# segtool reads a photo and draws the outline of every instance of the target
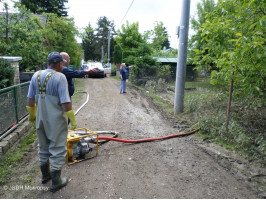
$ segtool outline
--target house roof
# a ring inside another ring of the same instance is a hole
[[[177,63],[178,59],[177,57],[154,57],[152,58],[156,59],[157,62],[164,63]]]

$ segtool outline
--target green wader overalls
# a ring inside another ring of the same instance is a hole
[[[38,144],[40,164],[41,165],[47,164],[49,161],[51,170],[60,170],[64,164],[66,160],[66,153],[67,151],[66,146],[67,134],[68,130],[67,117],[63,110],[62,106],[60,102],[59,97],[46,94],[46,86],[49,79],[55,73],[55,71],[48,74],[42,88],[40,80],[41,70],[38,74],[37,78],[39,89],[39,94],[35,95],[35,99],[37,106],[36,128],[38,137],[39,145]]]

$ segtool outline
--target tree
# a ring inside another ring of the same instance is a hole
[[[153,37],[152,40],[152,47],[156,50],[162,50],[165,46],[167,49],[170,48],[170,44],[168,38],[168,34],[165,27],[163,26],[163,22],[156,22],[156,24],[153,31],[152,32]]]
[[[134,23],[130,25],[127,20],[127,22],[125,26],[123,23],[122,27],[122,31],[118,30],[118,34],[116,38],[115,39],[118,45],[122,48],[123,54],[123,61],[130,65],[133,64],[131,65],[135,64],[134,61],[137,55],[136,56],[136,51],[140,44],[145,42],[142,36],[139,32],[139,26],[138,22]]]
[[[13,84],[14,74],[15,74],[14,69],[14,67],[12,67],[10,62],[7,60],[0,58],[0,89],[10,86]]]
[[[104,17],[100,17],[97,22],[98,27],[96,29],[96,34],[100,50],[103,46],[103,54],[104,56],[106,51],[107,53],[108,43],[108,31],[114,32],[114,24],[111,20],[110,22],[107,17],[103,16]],[[110,37],[112,38],[112,33]],[[110,49],[111,51],[111,48]]]
[[[207,14],[213,12],[216,6],[216,5],[214,0],[202,0],[202,2],[197,4],[197,13],[196,17],[192,17],[190,21],[191,23],[191,27],[196,33],[190,38],[188,44],[188,49],[189,47],[190,51],[188,51],[188,60],[195,57],[195,52],[191,50],[196,49],[200,49],[206,45],[206,41],[202,39],[202,30],[199,30],[206,21],[206,18]],[[210,64],[214,61],[211,61],[211,63],[206,63],[209,64]]]
[[[239,92],[242,92],[246,94],[252,94],[256,96],[263,96],[265,92],[265,77],[266,73],[265,68],[265,27],[266,22],[265,9],[265,5],[264,1],[256,0],[241,0],[236,1],[230,0],[223,0],[218,3],[217,9],[207,15],[206,23],[203,24],[201,29],[203,39],[206,43],[206,45],[196,50],[197,54],[195,58],[196,63],[200,65],[204,63],[209,63],[214,61],[218,69],[212,72],[212,84],[221,83],[230,81],[233,78],[239,86]],[[205,54],[207,50],[208,54]]]
[[[89,25],[83,30],[85,31],[82,35],[82,46],[84,50],[84,58],[86,61],[91,60],[98,60],[95,58],[99,58],[100,51],[97,44],[96,37],[94,34],[94,29],[92,28],[90,22]]]
[[[114,30],[114,26],[113,22],[108,20],[108,18],[104,16],[105,17],[100,17],[97,22],[98,27],[94,30],[90,24],[89,25],[89,26],[84,29],[85,31],[83,35],[82,33],[82,45],[84,49],[85,53],[85,60],[101,60],[102,55],[102,51],[100,50],[103,50],[103,55],[105,55],[107,51],[108,46],[108,31],[115,32]],[[111,57],[112,53],[114,45],[113,35],[111,33],[110,50],[110,55]]]
[[[132,81],[139,85],[144,84],[148,81],[151,77],[156,75],[156,70],[155,61],[152,57],[152,49],[150,44],[146,41],[146,37],[141,35],[139,32],[139,26],[138,22],[131,24],[130,25],[127,21],[126,25],[122,25],[122,30],[119,30],[116,38],[115,39],[118,45],[122,48],[123,54],[123,61],[128,65],[136,65],[136,67],[132,69],[132,73],[130,73],[132,76]]]
[[[68,15],[66,9],[67,9],[64,4],[68,2],[68,0],[48,0],[50,1],[44,0],[20,0],[21,5],[25,5],[25,7],[35,14],[41,14],[44,12],[49,13],[53,13],[57,15],[58,17],[62,16],[66,16]]]
[[[80,64],[81,54],[81,47],[76,43],[75,37],[78,33],[78,31],[75,27],[74,20],[63,17],[59,17],[55,14],[43,14],[43,16],[34,15],[21,4],[15,4],[19,9],[18,13],[8,14],[9,18],[7,21],[5,16],[1,16],[0,19],[1,26],[0,27],[0,35],[4,36],[8,35],[8,37],[0,37],[0,55],[20,56],[23,58],[20,62],[20,70],[34,70],[43,66],[46,62],[47,55],[52,51],[67,51],[71,57],[71,64],[78,65]],[[8,34],[6,34],[6,30],[8,30]]]
[[[235,89],[235,94],[244,95],[246,99],[250,99],[252,103],[258,106],[265,104],[266,80],[266,73],[265,64],[266,60],[265,55],[265,35],[266,19],[265,12],[266,4],[264,1],[256,0],[220,0],[215,10],[206,15],[206,22],[202,25],[201,32],[202,39],[207,44],[196,50],[195,62],[198,64],[198,70],[202,64],[212,63],[212,62],[216,64],[217,70],[213,70],[211,76],[213,84],[226,84],[231,83],[230,94]],[[230,101],[228,104],[228,109],[230,112]],[[231,97],[229,96],[229,102]]]
[[[20,56],[23,58],[20,62],[20,70],[34,70],[36,66],[44,64],[45,60],[43,51],[42,46],[44,39],[42,33],[40,29],[41,23],[39,17],[33,15],[23,7],[19,6],[19,13],[9,13],[9,19],[7,20],[5,16],[0,17],[0,24],[4,24],[4,26],[0,26],[0,34],[1,36],[5,35],[5,37],[0,37],[0,55]],[[5,31],[8,30],[8,33]],[[6,23],[8,20],[8,24]]]
[[[123,57],[123,53],[121,47],[119,45],[115,45],[114,50],[114,63],[117,64],[121,64],[122,62]]]
[[[47,56],[49,52],[55,51],[62,52],[62,51],[66,52],[70,55],[71,59],[70,64],[76,66],[80,65],[81,56],[80,51],[81,53],[81,47],[78,45],[76,39],[75,41],[75,36],[79,34],[78,30],[75,27],[74,21],[73,18],[58,17],[58,16],[54,14],[50,14],[46,13],[48,14],[43,14],[47,16],[47,22],[43,30],[43,34],[46,39],[46,43],[44,45]]]

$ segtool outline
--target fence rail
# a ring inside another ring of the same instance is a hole
[[[30,82],[26,82],[24,83],[5,88],[0,90],[0,106],[1,110],[0,121],[0,140],[1,140],[3,136],[7,134],[12,128],[18,126],[23,120],[27,115],[28,113],[26,109],[27,100],[27,96],[29,85]]]

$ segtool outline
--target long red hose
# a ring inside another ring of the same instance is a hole
[[[99,136],[98,139],[99,140],[109,140],[118,142],[129,143],[133,143],[148,142],[158,140],[162,140],[171,138],[176,137],[188,135],[193,134],[199,130],[200,129],[196,129],[190,132],[180,133],[179,133],[166,136],[155,138],[150,138],[134,140],[130,140],[115,138]]]

